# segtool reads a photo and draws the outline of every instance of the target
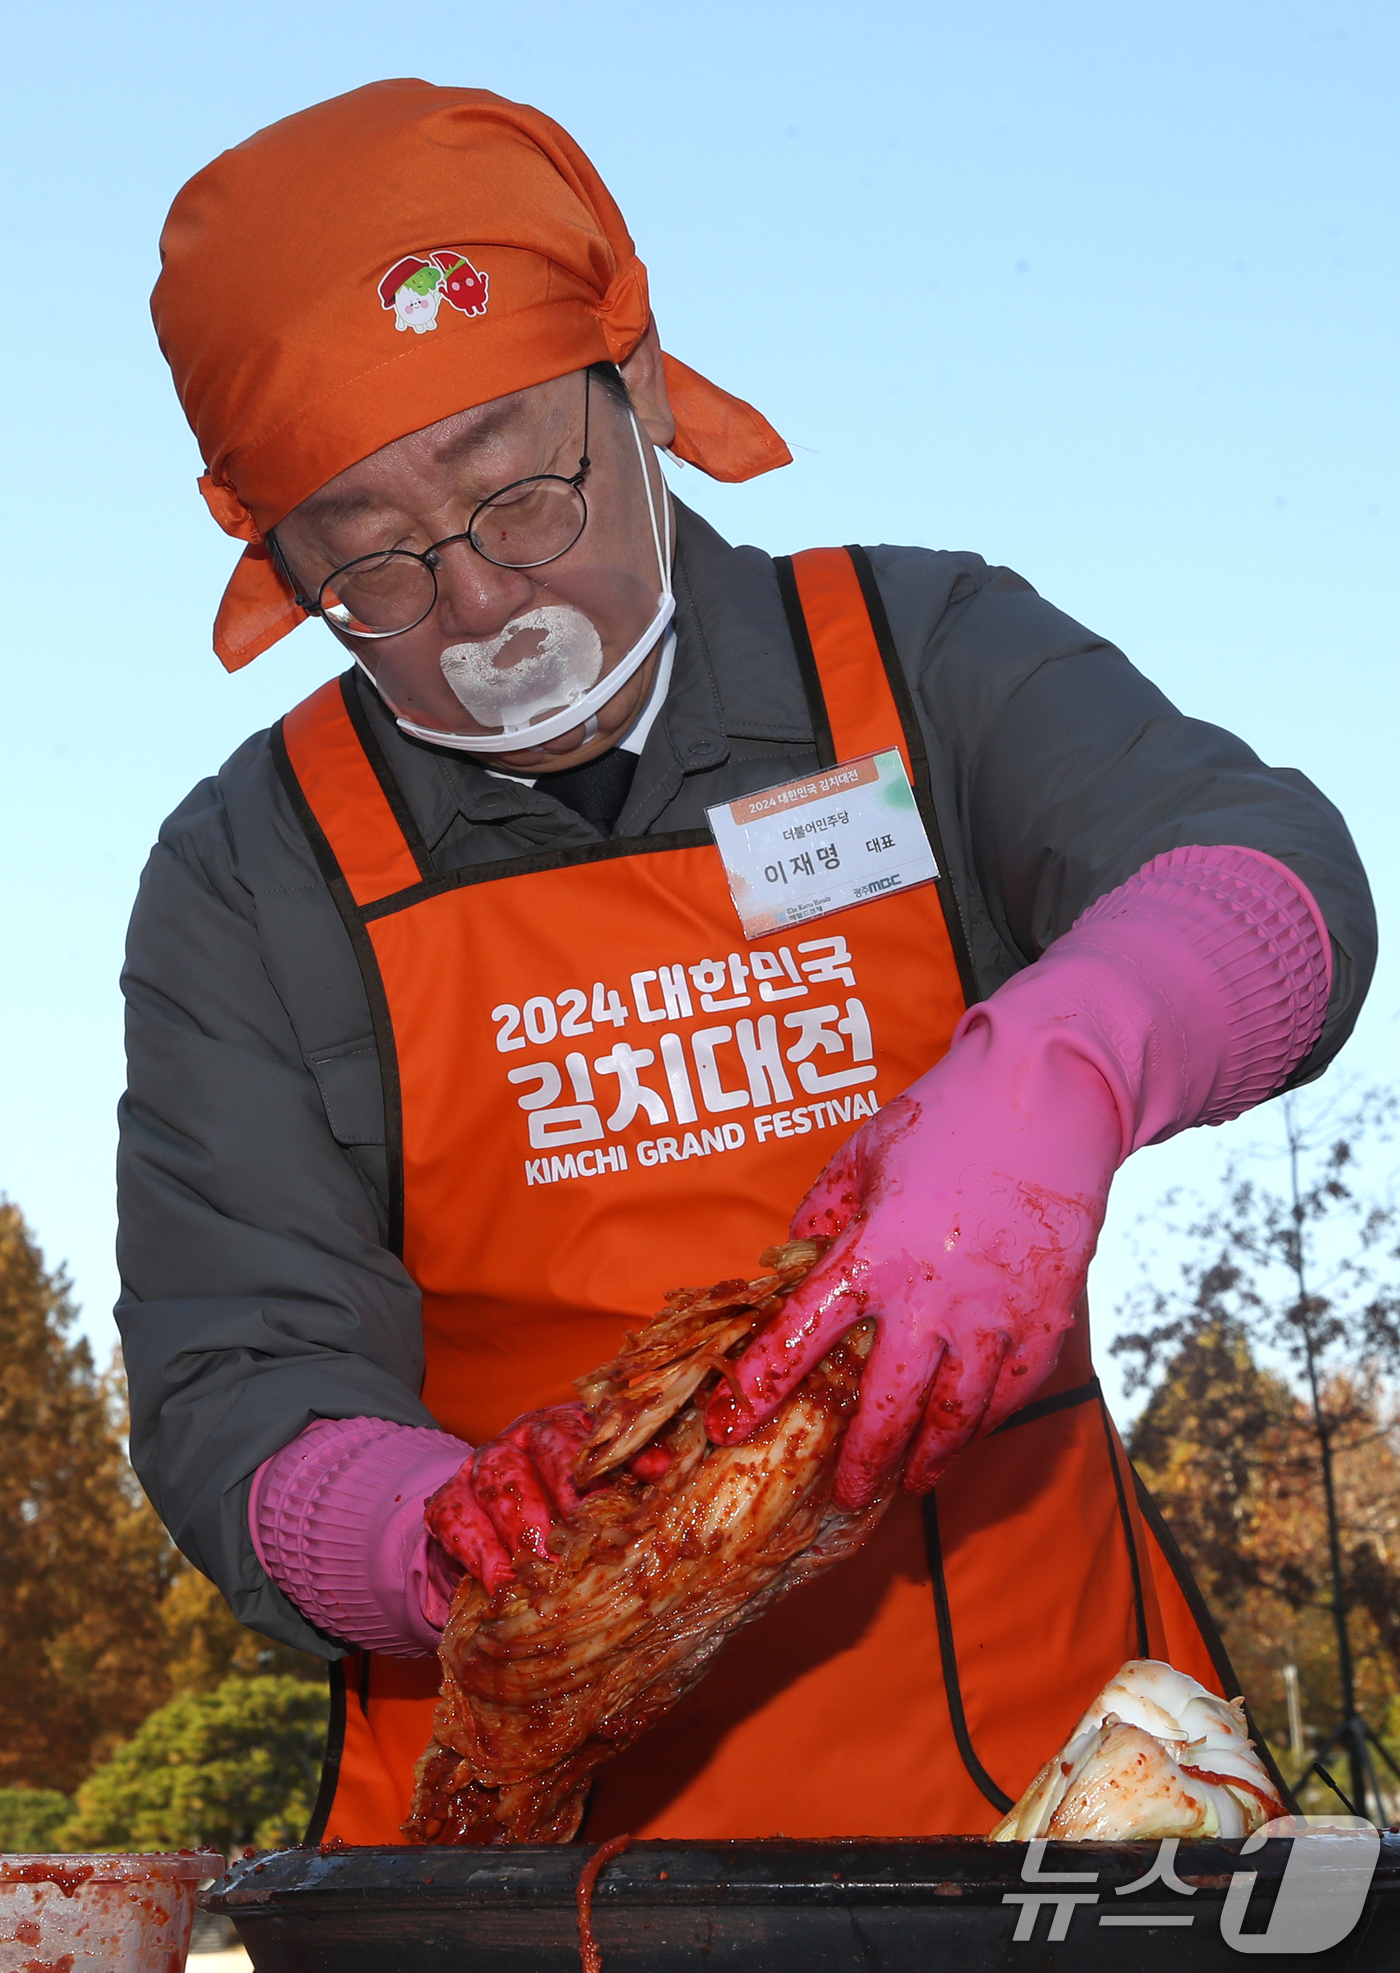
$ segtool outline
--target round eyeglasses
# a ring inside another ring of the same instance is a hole
[[[584,434],[578,469],[574,475],[537,474],[508,484],[484,498],[474,509],[465,530],[439,540],[422,551],[388,550],[358,557],[335,570],[321,584],[313,601],[298,593],[299,606],[323,617],[336,629],[356,638],[379,639],[400,635],[419,626],[435,608],[443,550],[464,542],[490,563],[506,569],[527,570],[553,563],[577,543],[588,522],[588,505],[582,488],[589,472],[589,373],[585,371]]]

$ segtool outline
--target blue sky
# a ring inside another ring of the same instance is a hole
[[[229,680],[209,652],[209,625],[233,555],[194,491],[199,462],[153,340],[147,309],[161,219],[178,186],[220,149],[305,104],[385,75],[485,86],[539,104],[574,132],[612,186],[650,268],[657,321],[674,353],[762,407],[794,447],[794,466],[742,489],[678,472],[677,489],[728,534],[778,551],[852,539],[977,549],[1116,642],[1183,707],[1243,732],[1265,757],[1308,772],[1344,808],[1371,870],[1386,934],[1400,903],[1394,866],[1397,468],[1395,158],[1398,10],[1383,4],[1086,4],[794,4],[789,0],[614,7],[286,4],[240,11],[185,4],[25,9],[7,26],[4,85],[5,406],[10,462],[0,482],[0,537],[14,566],[2,645],[9,735],[0,787],[9,960],[1,973],[0,1188],[24,1208],[53,1260],[67,1258],[98,1350],[110,1346],[113,1112],[121,1081],[118,963],[130,897],[160,820],[196,780],[340,665],[317,625]],[[1135,1221],[1169,1183],[1210,1183],[1229,1147],[1271,1134],[1270,1115],[1138,1156],[1122,1175],[1092,1288],[1101,1330],[1134,1272]],[[1362,1082],[1395,1077],[1400,977],[1388,953],[1345,1071]]]

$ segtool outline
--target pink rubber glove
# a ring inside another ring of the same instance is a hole
[[[255,1551],[267,1575],[315,1626],[346,1643],[394,1657],[434,1654],[462,1570],[430,1540],[423,1524],[424,1501],[457,1471],[469,1448],[446,1432],[362,1417],[344,1420],[317,1419],[257,1470],[250,1490],[249,1525]]]
[[[469,1456],[457,1472],[425,1505],[424,1521],[432,1539],[491,1592],[515,1579],[512,1557],[524,1548],[544,1556],[552,1527],[575,1510],[582,1498],[572,1482],[570,1467],[589,1430],[588,1412],[581,1403],[571,1403],[522,1415],[507,1431]]]
[[[251,1490],[249,1516],[256,1552],[266,1572],[313,1623],[344,1641],[391,1656],[434,1651],[464,1568],[492,1591],[515,1579],[511,1558],[524,1545],[541,1552],[556,1518],[579,1504],[568,1468],[588,1429],[583,1406],[572,1404],[522,1417],[501,1437],[476,1450],[445,1433],[366,1418],[316,1421],[258,1470]]]
[[[1086,1280],[1114,1172],[1131,1151],[1200,1121],[1223,1122],[1276,1090],[1310,1050],[1322,1025],[1330,982],[1330,945],[1318,908],[1297,878],[1272,859],[1248,850],[1185,848],[1160,857],[1091,908],[1039,960],[964,1015],[946,1057],[854,1134],[821,1176],[794,1217],[792,1235],[832,1237],[832,1248],[736,1366],[745,1406],[725,1386],[711,1403],[706,1423],[716,1443],[748,1437],[854,1322],[873,1317],[877,1332],[836,1476],[835,1501],[849,1511],[869,1503],[909,1449],[903,1482],[914,1494],[928,1491],[956,1453],[1028,1401],[1052,1370]]]
[[[513,1557],[525,1546],[542,1553],[553,1525],[579,1503],[568,1468],[588,1428],[584,1408],[576,1403],[527,1415],[477,1451],[447,1433],[370,1418],[315,1421],[257,1470],[249,1494],[249,1528],[259,1561],[270,1578],[314,1625],[347,1643],[392,1657],[434,1653],[464,1568],[493,1592],[514,1579]],[[651,1448],[628,1462],[633,1471],[650,1478],[665,1470],[667,1455]]]

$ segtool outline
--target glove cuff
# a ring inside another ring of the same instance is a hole
[[[446,1432],[367,1418],[316,1421],[257,1470],[250,1495],[249,1522],[255,1550],[268,1576],[316,1627],[350,1644],[392,1656],[420,1656],[435,1653],[452,1592],[443,1563],[423,1524],[423,1502],[458,1471],[472,1448]]]
[[[1183,1084],[1173,1113],[1147,1135],[1137,1130],[1130,1148],[1158,1140],[1194,1123],[1218,1124],[1234,1118],[1278,1091],[1316,1045],[1325,1018],[1332,976],[1331,944],[1320,910],[1306,887],[1286,866],[1259,852],[1235,847],[1184,847],[1160,856],[1082,913],[1063,945],[1119,946],[1128,961],[1151,965],[1169,1028],[1179,1029]]]
[[[1240,847],[1186,847],[1162,855],[1094,904],[1035,963],[965,1015],[954,1045],[984,1029],[983,1044],[1022,1062],[1027,1100],[1034,1104],[1059,1091],[1061,1100],[1091,1070],[1116,1111],[1118,1138],[1115,1165],[1136,1149],[1196,1124],[1228,1121],[1279,1090],[1312,1050],[1322,1029],[1330,987],[1330,941],[1317,906],[1300,880],[1274,859]]]

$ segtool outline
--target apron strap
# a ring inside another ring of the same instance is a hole
[[[892,689],[896,678],[903,683],[884,607],[865,551],[859,547],[812,549],[776,560],[775,569],[808,699],[821,767],[897,747],[913,783],[916,769],[905,718]],[[924,752],[914,727],[918,757]]]
[[[820,767],[897,747],[904,762],[937,867],[937,887],[966,1005],[980,999],[961,909],[949,877],[924,738],[869,555],[862,546],[814,549],[775,559],[775,571],[807,697]]]
[[[273,729],[272,746],[281,778],[328,883],[336,890],[347,888],[354,905],[361,908],[433,876],[433,863],[360,702],[353,670],[317,689]]]

